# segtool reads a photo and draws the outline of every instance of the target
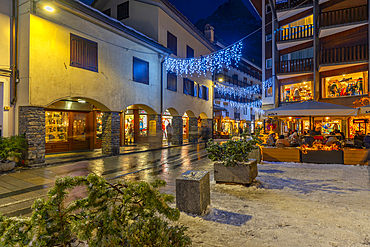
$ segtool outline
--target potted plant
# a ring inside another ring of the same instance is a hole
[[[19,158],[22,156],[22,152],[26,150],[27,142],[24,136],[25,135],[14,135],[16,136],[4,137],[0,137],[0,172],[3,171],[8,171],[14,169],[15,165],[15,158]]]
[[[241,140],[236,141],[230,140],[222,144],[216,143],[211,139],[208,143],[208,148],[206,149],[209,154],[208,158],[215,162],[214,165],[214,177],[216,182],[224,182],[244,184],[250,184],[256,178],[258,174],[257,165],[257,160],[249,160],[248,157],[252,150],[259,148],[255,145],[261,142],[256,136],[253,136],[251,140],[247,140],[246,135],[243,135]]]

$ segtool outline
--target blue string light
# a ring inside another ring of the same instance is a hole
[[[274,82],[273,82],[272,78],[270,78],[266,80],[262,83],[263,88],[266,89],[272,87],[273,87]]]
[[[250,98],[252,95],[257,94],[261,94],[261,86],[259,85],[254,85],[243,88],[235,87],[230,87],[223,85],[219,83],[215,83],[215,91],[220,94],[225,95],[227,94],[242,97],[246,97]]]
[[[191,75],[195,74],[202,75],[206,75],[207,71],[213,72],[215,71],[220,71],[225,65],[227,68],[234,63],[237,68],[241,57],[242,43],[241,41],[231,46],[224,49],[208,55],[203,57],[186,59],[169,57],[166,58],[164,64],[167,72],[172,72],[178,75]]]
[[[259,111],[259,107],[260,109],[262,105],[262,100],[258,100],[256,101],[245,103],[234,102],[230,101],[229,103],[231,107],[239,109],[243,109],[249,107],[253,108],[255,111]]]

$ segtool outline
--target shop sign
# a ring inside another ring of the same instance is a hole
[[[150,120],[149,123],[149,136],[156,136],[156,120]]]
[[[353,123],[367,123],[370,121],[367,119],[355,119],[354,118]]]

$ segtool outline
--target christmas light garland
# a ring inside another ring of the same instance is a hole
[[[262,87],[265,89],[272,87],[273,87],[274,83],[272,78],[270,78],[266,80],[262,83]]]
[[[261,86],[257,84],[243,88],[235,87],[231,87],[223,85],[219,83],[215,83],[215,92],[216,92],[222,95],[228,95],[226,94],[242,97],[246,97],[250,98],[252,95],[257,94],[261,94]]]
[[[207,71],[213,72],[214,70],[219,71],[224,66],[228,67],[233,64],[237,67],[241,57],[242,42],[240,41],[224,49],[208,55],[203,57],[185,59],[169,57],[166,58],[164,64],[167,72],[172,72],[178,75],[191,75],[195,74],[202,75],[206,75]]]
[[[254,109],[255,111],[259,111],[259,110],[258,108],[261,108],[262,104],[262,100],[258,100],[256,101],[245,103],[233,102],[231,101],[229,102],[230,106],[238,109],[243,109],[249,107],[253,108]],[[256,109],[258,109],[258,110],[255,110]]]

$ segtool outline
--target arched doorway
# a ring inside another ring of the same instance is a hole
[[[181,117],[176,109],[175,109],[171,107],[171,108],[166,109],[162,114],[162,127],[163,137],[162,137],[164,145],[169,145],[168,138],[167,128],[169,124],[174,128],[173,119],[175,117]],[[182,138],[181,141],[182,143]],[[172,143],[172,140],[171,141]]]
[[[146,105],[142,104],[136,104],[127,107],[126,109],[122,111],[121,118],[121,146],[126,145],[132,145],[138,143],[148,143],[149,129],[150,119],[150,115],[156,115],[157,113],[150,107]]]
[[[106,106],[94,100],[81,97],[72,97],[56,101],[44,108],[45,114],[45,153],[55,153],[71,151],[86,150],[91,150],[102,147],[102,119],[103,111],[110,111]]]
[[[183,114],[182,118],[183,122],[183,140],[189,140],[190,128],[190,124],[189,122],[190,118],[194,118],[196,117],[194,113],[190,110],[188,110]]]

